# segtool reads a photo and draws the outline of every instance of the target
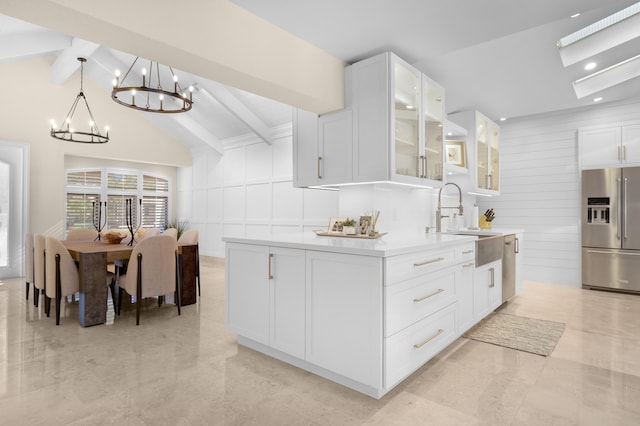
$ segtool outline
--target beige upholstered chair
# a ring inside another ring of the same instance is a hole
[[[199,247],[198,243],[199,235],[197,229],[192,229],[183,233],[178,240],[178,244],[196,244],[196,281],[198,289],[198,296],[202,295],[201,294],[200,287],[200,279],[199,256]]]
[[[46,236],[46,289],[45,293],[46,297],[46,306],[47,316],[49,316],[50,306],[50,300],[55,298],[56,310],[56,325],[59,325],[60,321],[61,302],[63,297],[73,295],[79,291],[79,274],[75,262],[64,245],[57,238],[50,236]]]
[[[34,284],[34,237],[32,233],[28,233],[26,237],[25,244],[25,272],[26,294],[26,300],[28,300],[30,286]],[[34,298],[35,296],[35,285],[34,287]]]
[[[79,229],[71,229],[67,230],[66,240],[90,241],[92,241],[96,239],[98,235],[97,231],[94,229],[81,228]]]
[[[121,310],[122,294],[123,290],[132,296],[136,296],[136,325],[139,325],[141,305],[142,299],[155,296],[160,297],[170,293],[176,292],[176,305],[180,316],[180,290],[176,265],[177,261],[177,241],[173,236],[159,235],[158,236],[146,237],[135,246],[129,259],[126,273],[119,276],[118,281],[119,286],[118,305],[118,314]]]
[[[162,233],[162,235],[172,236],[173,238],[177,240],[177,229],[175,228],[166,228]]]
[[[45,280],[46,277],[45,272],[45,264],[46,258],[45,254],[46,250],[46,236],[42,234],[36,234],[34,237],[34,253],[33,257],[34,267],[34,304],[37,308],[39,304],[40,292],[44,292],[46,283]],[[45,308],[46,310],[46,303]]]
[[[160,235],[160,230],[157,228],[146,228],[145,231],[143,238],[145,238],[153,236]]]
[[[60,324],[60,315],[62,298],[73,295],[79,291],[79,274],[77,266],[74,260],[65,246],[55,237],[48,236],[46,239],[46,254],[46,306],[47,316],[49,316],[50,308],[50,300],[55,298],[56,308],[56,325]],[[112,298],[115,304],[115,283],[113,274],[107,274],[107,279],[106,284],[111,287]]]

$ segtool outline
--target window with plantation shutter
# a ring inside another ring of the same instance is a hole
[[[106,229],[128,229],[128,222],[127,199],[131,199],[131,219],[134,229],[137,228],[138,220],[138,199],[136,196],[122,195],[115,195],[109,194],[107,200],[107,222]]]
[[[163,229],[166,227],[168,220],[168,197],[164,196],[144,196],[142,200],[142,209],[143,213],[142,224],[144,228],[153,227]]]
[[[67,183],[66,187],[67,207],[66,229],[94,227],[94,212],[98,212],[95,203],[106,200],[106,210],[102,210],[104,229],[128,229],[128,217],[127,200],[131,200],[131,219],[134,229],[138,227],[141,219],[142,227],[164,229],[169,219],[170,191],[170,181],[164,177],[151,175],[137,170],[127,170],[102,168],[81,170],[77,169],[71,169],[67,171]]]
[[[122,173],[108,172],[107,177],[107,186],[108,190],[137,191],[138,189],[138,175],[129,173]]]
[[[67,193],[66,204],[67,215],[66,216],[66,229],[85,228],[94,228],[94,220],[98,220],[94,213],[98,210],[95,205],[100,202],[100,194],[71,193]]]
[[[102,172],[99,170],[87,170],[85,171],[69,171],[67,174],[67,185],[73,187],[101,187],[102,183]]]

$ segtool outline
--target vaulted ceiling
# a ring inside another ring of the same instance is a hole
[[[387,50],[394,51],[445,87],[447,113],[475,108],[495,119],[502,117],[512,118],[593,105],[592,97],[577,98],[572,87],[573,81],[587,74],[582,62],[564,68],[556,44],[559,39],[636,2],[632,0],[541,0],[533,2],[522,0],[445,1],[437,0],[328,0],[322,1],[300,0],[231,0],[234,4],[283,29],[292,36],[318,48],[345,65]],[[171,65],[178,73],[183,84],[196,86],[194,108],[186,114],[154,114],[137,112],[193,149],[205,145],[220,151],[222,142],[252,134],[269,144],[272,139],[272,129],[291,122],[291,105],[302,106],[306,100],[304,96],[289,96],[285,83],[280,85],[283,95],[256,85],[235,84],[232,71],[217,79],[210,69],[192,65],[193,52],[185,52],[183,62],[178,54]],[[80,55],[89,58],[84,74],[109,94],[114,71],[127,69],[135,57],[132,53],[141,51],[144,38],[132,40],[127,50],[126,30],[114,43],[121,49],[96,44],[97,39],[106,40],[104,31],[95,40],[89,23],[56,21],[56,30],[49,29],[44,23],[53,21],[35,7],[29,9],[22,3],[0,0],[0,12],[16,10],[40,25],[0,14],[0,62],[17,61],[39,55],[54,55],[51,75],[54,82],[60,84],[78,71],[79,63],[74,59]],[[208,3],[202,0],[185,0],[184,5],[192,9],[178,16],[167,16],[165,22],[158,25],[158,31],[166,30],[200,46],[207,46],[198,38],[203,29],[191,24],[189,17],[200,12],[193,7],[200,5],[206,20],[218,4],[232,4],[225,0]],[[640,40],[633,40],[595,57],[599,70],[627,57],[640,54]],[[602,91],[603,103],[640,96],[640,84],[634,79]],[[55,7],[59,17],[69,10],[70,16],[88,5],[77,0],[37,0],[33,4]],[[161,53],[164,49],[152,33],[147,40]],[[299,70],[301,81],[309,72]],[[283,53],[294,56],[299,52],[292,50]],[[91,16],[85,11],[83,16],[94,19],[98,12]],[[236,28],[239,36],[248,29]],[[164,24],[175,21],[176,29]],[[244,51],[234,51],[241,58]],[[305,83],[313,87],[314,80]]]

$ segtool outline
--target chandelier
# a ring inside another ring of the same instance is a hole
[[[101,134],[94,118],[83,91],[83,66],[87,59],[79,56],[76,60],[80,61],[80,90],[60,129],[53,118],[50,123],[51,127],[50,133],[52,137],[65,141],[85,143],[105,143],[109,141],[108,132],[109,128],[105,126],[105,135]],[[72,120],[81,98],[88,112],[89,124],[89,131],[79,131],[72,127]]]
[[[142,83],[139,87],[131,83],[126,83],[128,77],[139,58],[137,57],[132,64],[122,79],[120,79],[120,73],[117,69],[113,82],[112,99],[119,104],[138,110],[159,113],[179,113],[189,111],[192,106],[193,85],[188,88],[188,93],[179,85],[177,76],[171,67],[166,67],[169,71],[161,75],[160,64],[150,60],[148,79],[146,67],[142,69]],[[163,88],[163,83],[166,87],[173,86],[173,92]]]

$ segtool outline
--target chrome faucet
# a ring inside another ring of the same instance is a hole
[[[458,209],[459,213],[459,217],[463,215],[462,194],[461,188],[456,184],[452,182],[448,182],[444,186],[440,188],[438,195],[438,200],[436,214],[436,232],[441,232],[442,209]],[[451,185],[455,186],[458,190],[459,196],[459,207],[442,207],[441,202],[441,194],[443,190],[447,185]],[[443,217],[448,217],[447,215]]]

